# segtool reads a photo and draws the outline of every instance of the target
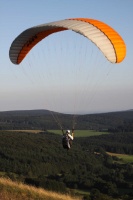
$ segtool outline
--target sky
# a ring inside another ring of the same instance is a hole
[[[0,0],[0,19],[1,27],[0,36],[1,40],[0,44],[1,48],[0,52],[1,56],[0,63],[0,111],[19,110],[46,109],[68,113],[93,113],[119,111],[133,109],[133,50],[133,11],[133,1],[131,0],[83,0],[41,0],[37,1],[33,0],[4,0]],[[78,34],[74,34],[71,30],[69,33],[57,34],[53,36],[49,36],[46,40],[33,49],[31,53],[26,58],[19,66],[11,63],[9,56],[9,49],[14,39],[23,31],[33,26],[69,18],[77,18],[77,17],[97,19],[104,22],[114,28],[121,36],[125,42],[127,50],[126,57],[123,62],[115,66],[109,63],[94,45],[89,43],[86,39]]]

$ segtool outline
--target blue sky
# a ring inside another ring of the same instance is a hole
[[[0,2],[0,17],[1,29],[0,33],[1,43],[0,76],[0,89],[1,93],[0,102],[0,111],[30,109],[50,109],[62,112],[75,112],[86,113],[133,109],[133,51],[133,11],[133,1],[129,0],[114,0],[110,1],[104,0],[41,0],[37,1],[33,0],[11,0],[13,1],[5,0]],[[53,36],[47,40],[45,44],[38,45],[22,64],[18,66],[12,64],[9,58],[9,49],[12,42],[20,33],[26,29],[36,25],[69,18],[74,18],[77,17],[81,17],[97,19],[108,24],[116,30],[122,37],[126,43],[127,51],[126,57],[122,63],[116,66],[112,65],[104,60],[103,55],[100,54],[97,49],[80,36],[75,36],[72,32],[62,35]],[[84,68],[78,67],[79,71],[70,70],[71,68],[79,65],[79,63],[83,66],[84,64]],[[91,70],[90,63],[95,66]]]

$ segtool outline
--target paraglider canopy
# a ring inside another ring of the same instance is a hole
[[[104,55],[110,62],[115,63],[119,63],[125,58],[126,52],[126,47],[124,42],[120,35],[113,29],[108,25],[100,21],[92,19],[82,18],[75,18],[73,19],[67,19],[49,23],[39,25],[28,29],[21,33],[13,42],[10,49],[9,55],[11,60],[14,64],[18,64],[22,62],[22,61],[31,49],[39,42],[43,39],[52,34],[58,32],[67,30],[71,30],[80,34],[86,37],[94,43],[101,50]]]

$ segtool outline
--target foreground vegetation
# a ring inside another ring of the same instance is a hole
[[[52,191],[63,193],[76,194],[81,195],[81,198],[92,200],[95,198],[98,200],[101,198],[106,200],[123,198],[121,199],[125,200],[133,198],[133,163],[121,163],[118,157],[108,155],[105,151],[119,153],[121,152],[126,154],[128,152],[129,154],[133,152],[133,133],[116,133],[87,137],[76,137],[71,150],[67,151],[62,148],[60,135],[47,132],[43,132],[36,134],[23,132],[9,131],[0,131],[0,176],[2,177],[9,178],[15,181],[20,181],[32,186],[39,187]]]
[[[61,194],[44,190],[45,189],[38,188],[31,186],[26,185],[19,182],[14,182],[8,179],[2,178],[0,178],[0,199],[3,200],[38,200],[79,200],[79,198],[77,197],[73,197],[69,195]]]

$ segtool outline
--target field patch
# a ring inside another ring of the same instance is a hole
[[[12,132],[19,132],[32,133],[36,133],[34,134],[39,133],[42,131],[40,130],[34,130],[30,129],[32,130],[28,130],[24,129],[26,130],[7,130],[5,131]]]
[[[75,137],[85,137],[96,136],[106,134],[110,134],[107,132],[101,132],[93,130],[75,130],[74,135],[75,133]],[[62,135],[62,131],[60,130],[48,130],[48,132],[51,132],[57,134]]]
[[[123,163],[133,163],[133,155],[121,154],[108,152],[106,153],[109,154],[109,155],[118,157]]]

